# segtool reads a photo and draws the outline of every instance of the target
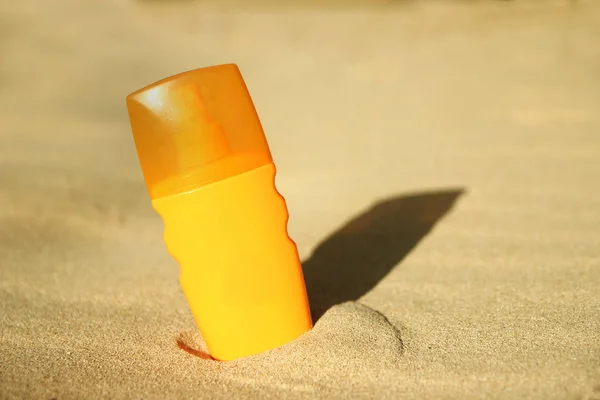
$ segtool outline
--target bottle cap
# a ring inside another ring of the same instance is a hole
[[[272,162],[270,151],[259,119],[241,73],[235,63],[198,69],[186,72],[158,81],[127,96],[127,104],[131,126],[138,155],[147,187],[152,199],[185,192],[196,188],[241,174]]]

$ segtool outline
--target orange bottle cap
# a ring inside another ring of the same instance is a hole
[[[234,63],[193,70],[161,80],[127,96],[127,105],[136,148],[146,184],[152,199],[184,192],[249,171],[272,162],[270,151],[262,127],[251,98],[238,67]]]

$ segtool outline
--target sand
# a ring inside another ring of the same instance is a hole
[[[26,0],[0,3],[0,398],[224,398],[600,399],[600,44],[600,3],[591,1],[480,1],[458,2],[391,1],[320,4],[186,1],[177,2],[108,0],[101,2]],[[316,325],[312,331],[282,348],[225,364],[208,359],[178,283],[178,268],[162,242],[162,222],[150,206],[129,129],[124,99],[127,94],[166,76],[194,68],[229,62],[238,62],[254,98],[278,166],[277,187],[286,197],[291,214],[289,229],[303,259]]]

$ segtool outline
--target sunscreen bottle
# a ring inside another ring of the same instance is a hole
[[[196,322],[211,356],[218,360],[231,360],[270,350],[293,340],[313,327],[302,269],[296,246],[287,233],[288,212],[284,198],[278,193],[274,182],[276,169],[256,111],[239,69],[234,63],[193,70],[158,81],[127,96],[127,104],[132,131],[140,163],[153,206],[164,220],[164,239],[170,253],[180,264],[180,283]]]

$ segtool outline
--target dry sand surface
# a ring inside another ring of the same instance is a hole
[[[600,1],[492,1],[448,2],[399,1],[268,4],[251,2],[18,0],[0,3],[0,398],[224,398],[600,399]],[[303,258],[309,294],[318,320],[313,331],[281,349],[224,364],[203,357],[203,346],[178,283],[178,266],[163,246],[161,218],[151,209],[133,144],[124,101],[126,94],[164,77],[190,69],[229,62],[238,62],[252,93],[279,168],[277,183],[291,210],[289,230]]]

